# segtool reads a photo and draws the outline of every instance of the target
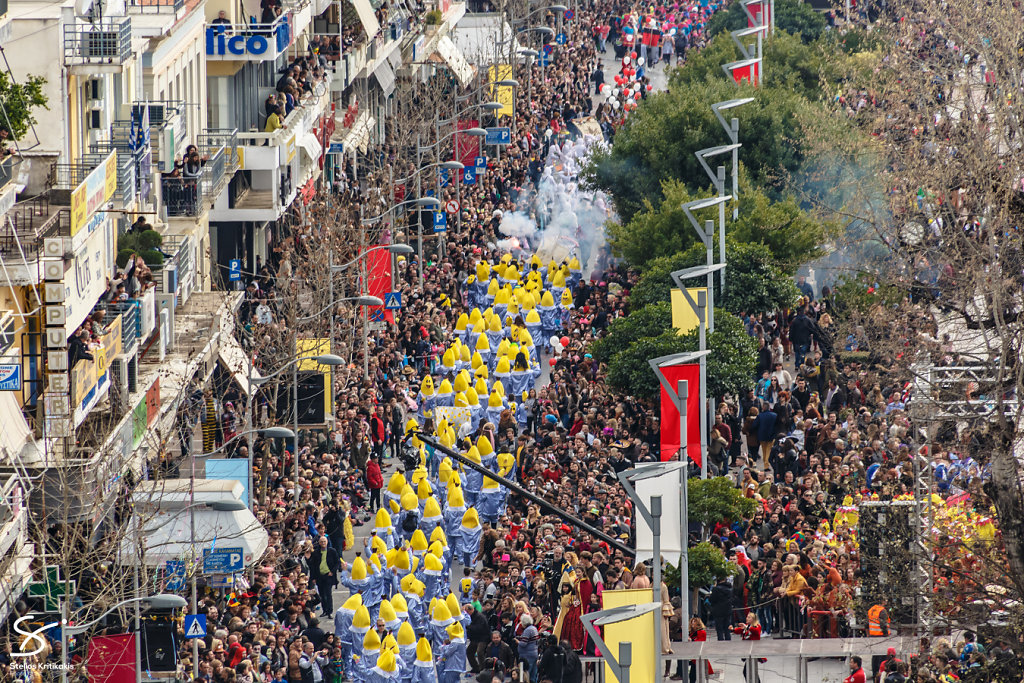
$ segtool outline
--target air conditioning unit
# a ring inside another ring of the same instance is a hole
[[[85,86],[86,100],[102,100],[104,92],[102,80],[93,78],[86,81]]]
[[[97,58],[110,59],[119,57],[119,39],[117,30],[94,30],[86,33],[82,44],[83,56],[93,58]]]

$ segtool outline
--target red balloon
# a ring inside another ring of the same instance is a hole
[[[647,86],[647,91],[649,92],[653,90],[653,85],[649,84]]]
[[[616,85],[621,85],[622,81],[622,77],[618,75],[617,74],[614,78],[614,83],[615,81]]]
[[[634,59],[634,61],[637,57],[637,52],[633,51],[630,54],[631,59]]]
[[[568,337],[567,336],[563,336],[559,339],[560,343],[563,347],[568,346],[568,345],[570,341]]]
[[[598,92],[599,94],[603,94],[604,91],[606,86],[604,85],[606,84],[601,84],[598,88]]]
[[[549,365],[550,367],[554,367],[556,364],[558,359],[552,358],[550,359],[549,360]]]

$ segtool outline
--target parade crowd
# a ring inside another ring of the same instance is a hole
[[[658,409],[614,394],[587,348],[613,320],[628,313],[628,294],[638,275],[599,256],[583,264],[575,253],[558,262],[498,247],[502,214],[531,209],[547,159],[574,133],[573,119],[593,113],[609,142],[636,99],[615,97],[594,105],[605,79],[599,55],[613,49],[619,62],[632,55],[637,100],[648,94],[643,69],[661,68],[704,44],[703,26],[720,3],[631,5],[617,0],[580,6],[565,45],[543,72],[534,66],[532,96],[519,87],[512,143],[462,199],[460,231],[449,230],[443,253],[425,263],[421,285],[415,256],[397,258],[395,276],[404,304],[395,321],[370,334],[366,374],[361,361],[334,370],[334,422],[329,428],[301,431],[298,445],[237,439],[237,454],[252,448],[264,497],[257,511],[270,534],[270,548],[249,579],[225,595],[211,589],[199,597],[210,633],[200,644],[199,679],[213,683],[317,683],[346,680],[389,681],[523,680],[574,683],[594,674],[595,645],[583,629],[581,615],[602,608],[604,591],[651,588],[652,569],[453,459],[427,441],[443,444],[626,544],[633,545],[635,511],[613,474],[659,457]],[[720,520],[709,537],[732,566],[731,576],[701,590],[684,625],[679,593],[662,585],[663,652],[681,640],[825,637],[890,630],[884,610],[858,625],[851,608],[860,574],[856,542],[856,502],[864,498],[893,499],[912,493],[914,448],[907,385],[884,378],[842,351],[865,350],[865,341],[832,339],[832,292],[800,280],[801,301],[791,309],[743,318],[759,345],[758,368],[747,393],[720,401],[708,439],[709,465],[757,503],[749,519]],[[328,230],[315,219],[294,222],[248,284],[242,309],[244,345],[283,344],[292,331],[278,301],[310,286],[302,265],[318,251]],[[1004,642],[988,649],[967,637],[962,642],[936,641],[914,661],[878,661],[887,680],[949,681],[998,664],[1011,652]],[[979,489],[987,473],[966,455],[932,452],[937,494]],[[325,217],[354,223],[361,203],[387,209],[378,187],[386,173],[348,178]],[[246,397],[235,391],[221,404],[207,395],[211,449],[235,435]],[[269,397],[256,393],[256,416],[273,412]],[[859,661],[851,661],[851,682],[865,680]],[[666,666],[665,677],[682,678],[679,660]],[[191,652],[183,646],[180,665],[191,672]],[[370,152],[391,162],[393,149]],[[301,472],[295,499],[294,458]]]

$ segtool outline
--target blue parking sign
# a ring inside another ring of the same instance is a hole
[[[446,231],[447,220],[445,211],[435,211],[433,221],[434,233],[442,233]]]
[[[231,259],[229,262],[229,281],[239,281],[241,278],[241,259]]]
[[[474,161],[474,165],[477,176],[483,175],[486,173],[487,165],[487,158],[483,156],[477,156]]]
[[[471,186],[476,184],[476,172],[475,167],[465,167],[463,171],[463,176],[462,180],[464,185]]]
[[[486,130],[485,144],[490,145],[506,145],[510,144],[510,127],[491,127]]]

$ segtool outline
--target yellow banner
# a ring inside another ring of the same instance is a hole
[[[661,610],[656,610],[652,612],[630,620],[604,626],[604,639],[610,651],[619,659],[619,643],[630,642],[632,649],[632,664],[629,675],[630,681],[657,681],[655,668],[654,637],[655,619]],[[603,595],[603,609],[625,606],[642,605],[652,602],[652,590],[604,590]],[[619,681],[609,666],[605,665],[605,681]]]
[[[78,407],[84,398],[97,384],[100,378],[104,376],[110,367],[110,363],[123,353],[122,328],[122,319],[119,314],[107,327],[106,331],[100,338],[100,347],[91,351],[94,360],[90,361],[86,360],[78,362],[72,370],[72,391],[71,402],[74,407]]]
[[[671,289],[671,298],[672,325],[681,334],[685,334],[698,328],[699,324],[699,318],[681,291],[677,289]],[[706,293],[707,287],[697,287],[686,289],[695,302],[698,302],[700,293]],[[707,304],[709,298],[705,296],[704,316],[706,321],[709,313]]]
[[[117,188],[117,157],[116,152],[112,152],[97,167],[93,169],[71,194],[71,220],[70,233],[72,237],[87,223],[91,216],[112,198]]]
[[[491,85],[491,92],[492,100],[501,103],[502,107],[496,114],[503,116],[514,116],[514,88],[510,86],[496,86]],[[489,67],[489,83],[493,83],[497,81],[513,79],[513,69],[512,65],[504,64]]]

